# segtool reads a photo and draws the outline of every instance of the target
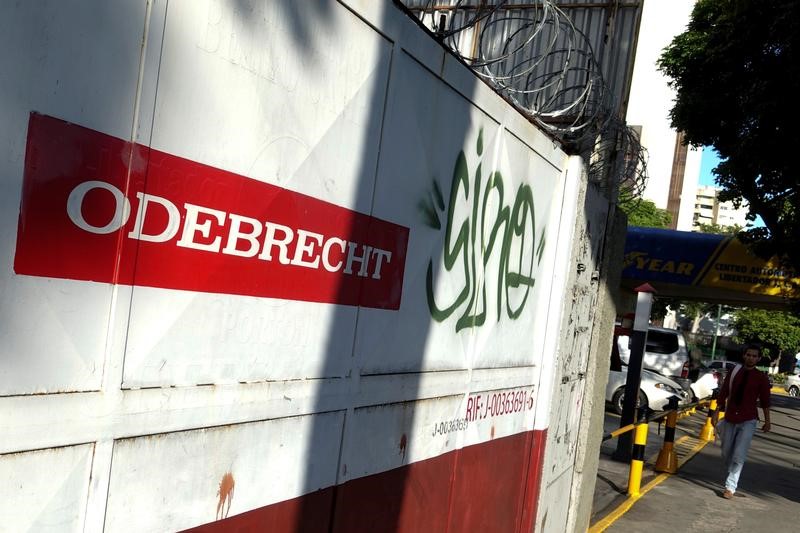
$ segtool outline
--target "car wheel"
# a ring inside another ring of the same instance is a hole
[[[614,410],[617,414],[621,415],[623,410],[624,396],[624,386],[615,392],[612,399],[612,402]],[[640,390],[638,397],[637,406],[636,404],[637,409],[648,408],[648,401],[646,396],[644,392]]]
[[[799,387],[792,385],[789,389],[789,394],[794,397],[800,397],[800,388],[797,388]]]

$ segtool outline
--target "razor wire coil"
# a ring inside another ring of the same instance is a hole
[[[442,43],[465,62],[477,75],[486,80],[530,119],[563,143],[589,156],[589,178],[597,183],[616,182],[620,193],[640,195],[646,182],[646,152],[642,147],[637,135],[615,116],[616,106],[615,97],[605,81],[589,40],[575,25],[570,17],[551,0],[529,0],[523,3],[518,0],[402,0],[402,4]],[[613,163],[607,157],[614,154]]]

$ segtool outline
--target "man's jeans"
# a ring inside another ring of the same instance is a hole
[[[725,421],[721,424],[722,428],[722,456],[724,460],[727,471],[727,477],[725,483],[725,488],[735,494],[740,474],[745,461],[758,420],[751,420],[736,424]]]

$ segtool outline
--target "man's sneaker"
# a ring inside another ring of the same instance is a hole
[[[722,496],[726,499],[731,499],[734,497],[734,493],[729,490],[726,489],[723,494]]]

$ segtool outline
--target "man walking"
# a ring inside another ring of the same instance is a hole
[[[724,419],[720,425],[722,444],[722,454],[727,472],[723,497],[727,499],[733,498],[749,447],[758,421],[757,402],[763,411],[764,424],[761,431],[769,432],[771,428],[770,421],[770,387],[767,375],[755,368],[762,356],[759,346],[749,345],[744,350],[742,365],[738,365],[729,372],[720,391],[718,402],[719,410],[726,412]],[[715,414],[712,421],[716,425],[718,415]]]

